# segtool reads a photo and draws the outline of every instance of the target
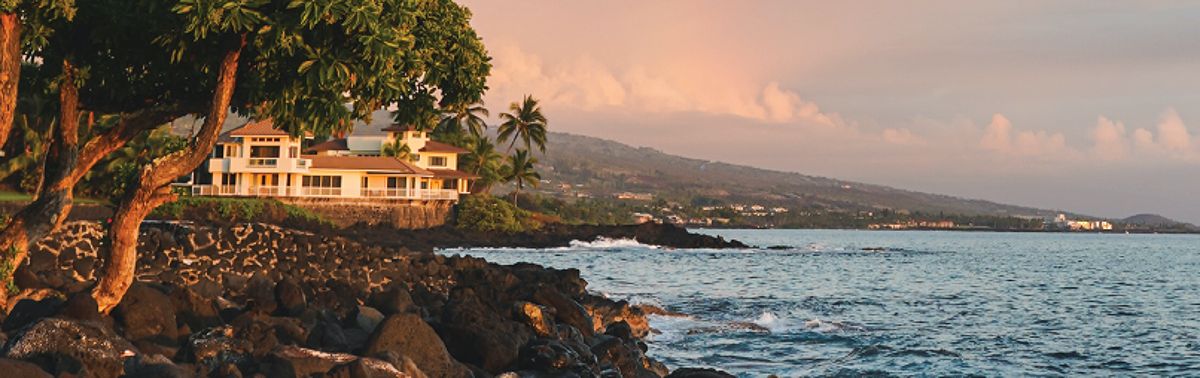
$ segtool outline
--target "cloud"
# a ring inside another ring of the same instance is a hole
[[[1159,145],[1168,150],[1173,151],[1189,151],[1191,148],[1191,138],[1190,133],[1177,112],[1172,108],[1168,108],[1161,117],[1157,127],[1158,134],[1157,139]]]
[[[1073,152],[1066,144],[1065,136],[1061,133],[1052,133],[1042,130],[1015,130],[1010,120],[1002,114],[997,113],[993,116],[991,121],[985,129],[979,144],[983,149],[1005,154],[1029,156],[1046,156],[1064,154],[1069,155]]]
[[[1128,142],[1125,135],[1126,131],[1124,124],[1120,122],[1115,122],[1103,116],[1100,116],[1095,127],[1092,129],[1091,136],[1094,144],[1092,149],[1093,155],[1099,158],[1107,160],[1119,160],[1128,156],[1129,150]]]
[[[887,128],[882,131],[881,136],[884,141],[892,144],[903,145],[913,145],[924,144],[924,140],[916,135],[910,130],[906,128]]]
[[[515,45],[501,45],[493,50],[494,68],[489,83],[491,90],[488,96],[491,103],[506,103],[528,93],[557,108],[573,108],[588,111],[610,108],[647,113],[697,112],[715,115],[731,115],[771,123],[794,123],[810,126],[838,127],[846,124],[840,116],[822,111],[816,103],[804,100],[797,92],[783,88],[778,82],[767,82],[756,87],[747,80],[732,78],[724,72],[707,72],[704,79],[681,80],[665,72],[654,72],[642,66],[623,67],[619,69],[607,66],[597,60],[584,56],[548,64],[537,55],[525,52]]]

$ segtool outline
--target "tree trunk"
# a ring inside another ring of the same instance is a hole
[[[48,235],[60,226],[70,212],[73,199],[71,190],[94,165],[137,135],[188,113],[179,105],[167,105],[123,115],[117,125],[104,134],[90,140],[80,149],[78,145],[78,123],[77,92],[73,79],[65,81],[60,92],[62,106],[60,119],[64,121],[48,134],[48,146],[46,161],[42,170],[39,194],[33,202],[15,214],[0,233],[0,249],[3,253],[0,264],[0,309],[7,305],[7,288],[12,288],[11,275],[24,261],[30,247]],[[73,77],[73,70],[63,70]]]
[[[137,250],[140,223],[158,206],[175,199],[168,186],[174,179],[187,173],[199,166],[214,147],[227,115],[231,98],[235,87],[240,53],[246,39],[243,35],[240,46],[225,53],[219,69],[217,84],[203,125],[192,144],[184,150],[163,157],[142,168],[137,181],[120,203],[109,230],[110,247],[102,277],[92,293],[102,313],[108,313],[119,303],[133,281],[136,270]]]
[[[23,262],[31,245],[62,224],[72,206],[73,199],[72,190],[75,183],[66,181],[75,167],[78,157],[78,120],[78,90],[75,84],[75,69],[69,61],[63,60],[63,81],[59,84],[60,94],[60,117],[56,135],[56,140],[52,141],[46,159],[43,177],[35,200],[16,214],[0,234],[0,248],[3,252],[3,260],[0,264],[0,282],[5,284],[4,290],[0,290],[0,305],[6,305],[9,292],[15,288],[12,283],[12,275]]]
[[[17,14],[13,12],[0,14],[0,150],[4,147],[12,130],[18,93],[18,87],[21,64],[21,27],[20,20]]]

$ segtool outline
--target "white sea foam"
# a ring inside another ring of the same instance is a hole
[[[569,244],[569,248],[574,249],[619,249],[630,248],[653,249],[660,248],[657,246],[640,243],[636,239],[622,238],[617,239],[604,237],[600,237],[592,241],[571,240]]]

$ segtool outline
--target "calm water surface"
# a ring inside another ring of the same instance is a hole
[[[660,249],[627,241],[601,241],[560,249],[449,250],[442,253],[475,255],[499,263],[531,262],[558,268],[579,268],[591,289],[615,298],[655,304],[691,315],[685,318],[652,317],[652,326],[662,331],[650,339],[651,355],[672,366],[717,366],[741,376],[858,375],[876,373],[907,375],[1200,375],[1200,236],[790,230],[698,230],[760,246],[791,246],[788,250],[713,251]]]

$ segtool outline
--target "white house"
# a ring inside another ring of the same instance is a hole
[[[383,128],[379,133],[366,132],[309,146],[312,136],[292,137],[286,132],[274,128],[270,120],[249,122],[222,134],[208,162],[197,171],[191,188],[194,195],[217,196],[309,197],[318,198],[440,200],[454,201],[467,192],[468,183],[474,176],[458,170],[458,155],[468,152],[458,147],[430,140],[428,134],[409,127],[395,125]],[[383,146],[391,142],[408,148],[410,159],[382,156]]]

